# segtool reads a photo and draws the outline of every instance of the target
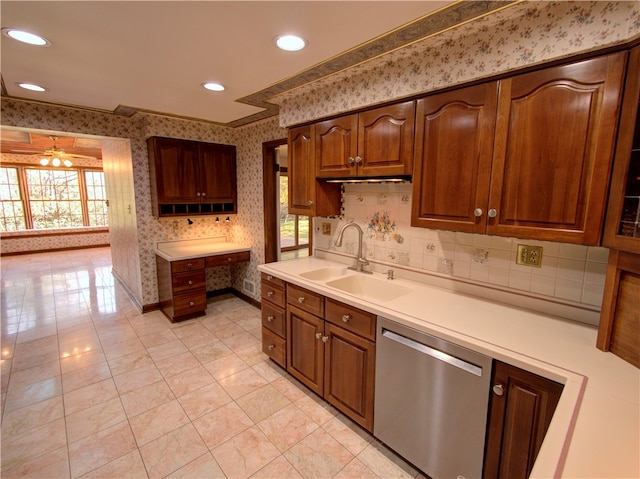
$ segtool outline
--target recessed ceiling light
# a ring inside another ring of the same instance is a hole
[[[225,89],[225,87],[221,84],[214,82],[205,82],[207,83],[203,83],[203,87],[206,89],[213,91],[218,91],[218,92],[226,90]]]
[[[47,91],[46,88],[36,84],[25,82],[21,82],[16,84],[23,89],[31,90],[29,91],[42,92]]]
[[[306,46],[306,41],[301,37],[294,35],[287,34],[279,36],[275,39],[276,45],[281,49],[287,51],[298,51],[302,49]]]
[[[40,46],[47,46],[52,45],[50,41],[43,37],[29,32],[17,29],[9,28],[3,28],[2,31],[5,35],[16,40],[33,45]]]

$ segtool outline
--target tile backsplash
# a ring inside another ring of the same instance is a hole
[[[357,184],[343,184],[343,219],[333,219],[332,235],[323,235],[321,231],[314,230],[314,244],[316,248],[353,254],[357,251],[357,233],[351,229],[346,231],[341,248],[336,247],[333,240],[338,227],[346,221],[354,220],[364,231],[366,257],[379,263],[396,264],[405,268],[514,292],[526,292],[534,296],[581,306],[598,311],[601,305],[609,250],[605,248],[466,233],[410,227],[412,185],[408,183],[398,184]],[[519,244],[543,247],[541,266],[537,267],[516,264],[517,249]]]

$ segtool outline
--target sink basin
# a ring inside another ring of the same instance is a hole
[[[374,299],[380,301],[392,301],[413,291],[408,287],[396,284],[391,280],[381,279],[367,275],[361,274],[356,274],[329,281],[325,285],[356,296]]]
[[[318,281],[326,281],[343,276],[347,273],[347,268],[333,267],[325,267],[317,269],[304,272],[299,274],[300,277],[311,280]]]

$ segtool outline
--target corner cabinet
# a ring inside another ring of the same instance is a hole
[[[488,420],[483,479],[528,479],[564,387],[560,384],[499,361],[494,361],[493,384]]]
[[[316,174],[317,178],[328,178],[408,176],[412,174],[415,106],[413,100],[370,110],[357,114],[326,120],[315,124],[315,136]]]
[[[515,237],[593,245],[599,244],[608,189],[626,57],[626,53],[622,52],[565,65],[552,67],[487,84],[434,95],[418,101],[415,168],[417,173],[413,188],[412,225]],[[444,180],[436,176],[444,170]],[[460,154],[453,155],[450,148]]]
[[[288,209],[289,213],[308,216],[323,216],[338,215],[340,211],[340,184],[317,180],[314,175],[316,170],[314,139],[315,125],[308,125],[288,130],[288,164],[289,198]]]
[[[160,137],[152,137],[147,140],[152,194],[152,212],[154,216],[169,216],[229,214],[237,214],[236,159],[236,146]]]
[[[640,117],[638,113],[640,104],[640,47],[635,47],[630,54],[628,72],[626,82],[611,185],[603,244],[608,247],[633,253],[640,254]]]

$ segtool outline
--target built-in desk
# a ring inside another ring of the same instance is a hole
[[[205,269],[250,261],[250,248],[239,244],[227,242],[225,237],[186,240],[159,242],[155,250],[157,273],[159,302],[162,312],[173,322],[180,321],[204,315],[207,303]]]

